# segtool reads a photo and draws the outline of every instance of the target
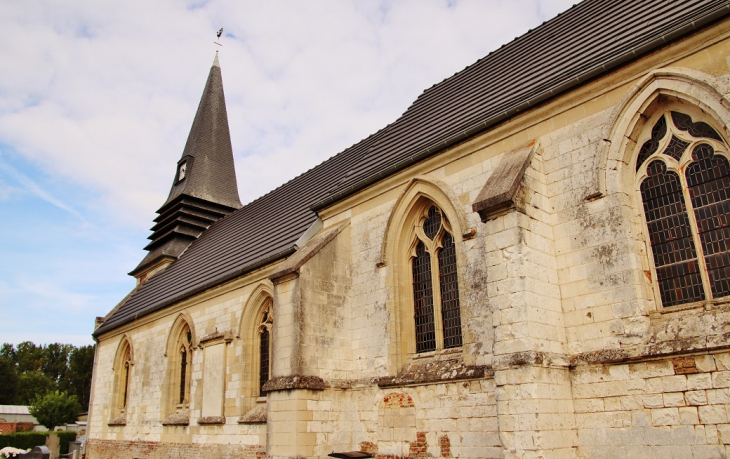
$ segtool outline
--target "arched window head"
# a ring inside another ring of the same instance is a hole
[[[434,204],[426,205],[417,220],[411,247],[410,258],[412,277],[414,311],[416,352],[421,353],[446,348],[460,347],[462,343],[461,322],[455,245],[449,221]]]
[[[258,391],[260,396],[266,395],[263,389],[264,384],[270,379],[271,369],[272,332],[273,318],[272,312],[273,303],[270,298],[263,304],[261,318],[258,328],[258,349],[259,359],[258,372],[259,376],[258,381]]]
[[[716,129],[708,123],[677,108],[656,113],[649,121],[649,129],[640,145],[636,161],[637,183],[643,206],[643,212],[657,286],[661,304],[666,307],[720,298],[730,296],[730,168],[727,145]]]

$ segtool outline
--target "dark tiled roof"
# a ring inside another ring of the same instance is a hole
[[[94,334],[100,334],[233,278],[275,259],[293,253],[296,240],[317,218],[310,208],[320,208],[362,188],[377,180],[502,121],[519,112],[703,26],[730,13],[730,0],[587,0],[494,52],[469,67],[425,91],[403,115],[391,125],[264,196],[214,223],[176,262],[141,286]]]

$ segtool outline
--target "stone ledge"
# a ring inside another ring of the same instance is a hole
[[[244,415],[239,419],[238,424],[265,424],[267,421],[267,413],[266,404],[258,404],[254,408],[250,410]]]
[[[379,378],[375,381],[379,387],[386,387],[445,382],[469,379],[479,379],[492,376],[491,369],[484,365],[478,366],[465,365],[461,360],[439,360],[423,362],[418,361],[410,363],[399,372],[398,375]]]
[[[540,351],[523,351],[502,355],[494,358],[494,370],[504,370],[512,367],[529,366],[550,367],[567,368],[570,364],[570,359],[564,354],[542,352]]]
[[[203,425],[221,425],[226,423],[226,418],[223,416],[205,416],[207,417],[202,417],[197,420],[198,424]]]
[[[121,415],[111,420],[106,424],[109,426],[126,426],[126,417],[125,415]]]
[[[175,413],[171,415],[166,419],[162,423],[163,426],[189,426],[189,412],[184,412],[182,413]]]
[[[207,335],[201,338],[199,342],[199,347],[204,347],[205,344],[212,343],[219,341],[225,341],[227,344],[233,340],[233,334],[229,331],[224,332],[218,332]]]
[[[265,383],[262,389],[263,391],[268,392],[298,389],[323,390],[326,388],[326,384],[322,378],[314,376],[285,376],[287,377],[274,378]]]

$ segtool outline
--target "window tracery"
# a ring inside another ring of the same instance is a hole
[[[673,110],[662,113],[654,121],[650,138],[643,143],[638,154],[636,167],[638,184],[661,304],[665,307],[730,296],[730,164],[727,159],[728,149],[718,132],[709,124],[703,121],[693,121],[692,116]]]
[[[415,330],[416,354],[444,348],[460,347],[462,344],[458,281],[456,266],[456,252],[451,228],[448,220],[435,205],[430,205],[425,208],[416,225],[410,260],[412,277]]]

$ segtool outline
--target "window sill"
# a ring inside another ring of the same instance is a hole
[[[127,415],[123,414],[111,420],[106,424],[109,426],[126,426],[126,416]]]
[[[202,417],[197,420],[199,421],[197,421],[199,425],[222,425],[226,423],[226,418],[223,416],[205,416],[207,417]]]
[[[433,351],[429,351],[410,355],[410,360],[453,360],[455,355],[462,354],[464,348],[460,347],[444,349],[438,349]]]
[[[183,412],[181,413],[175,413],[171,415],[166,419],[162,423],[163,426],[189,426],[189,412]]]
[[[665,307],[651,313],[650,312],[650,317],[660,317],[665,314],[690,310],[704,309],[709,311],[721,307],[727,307],[730,303],[730,297],[723,297],[719,299],[707,300],[697,302]]]

